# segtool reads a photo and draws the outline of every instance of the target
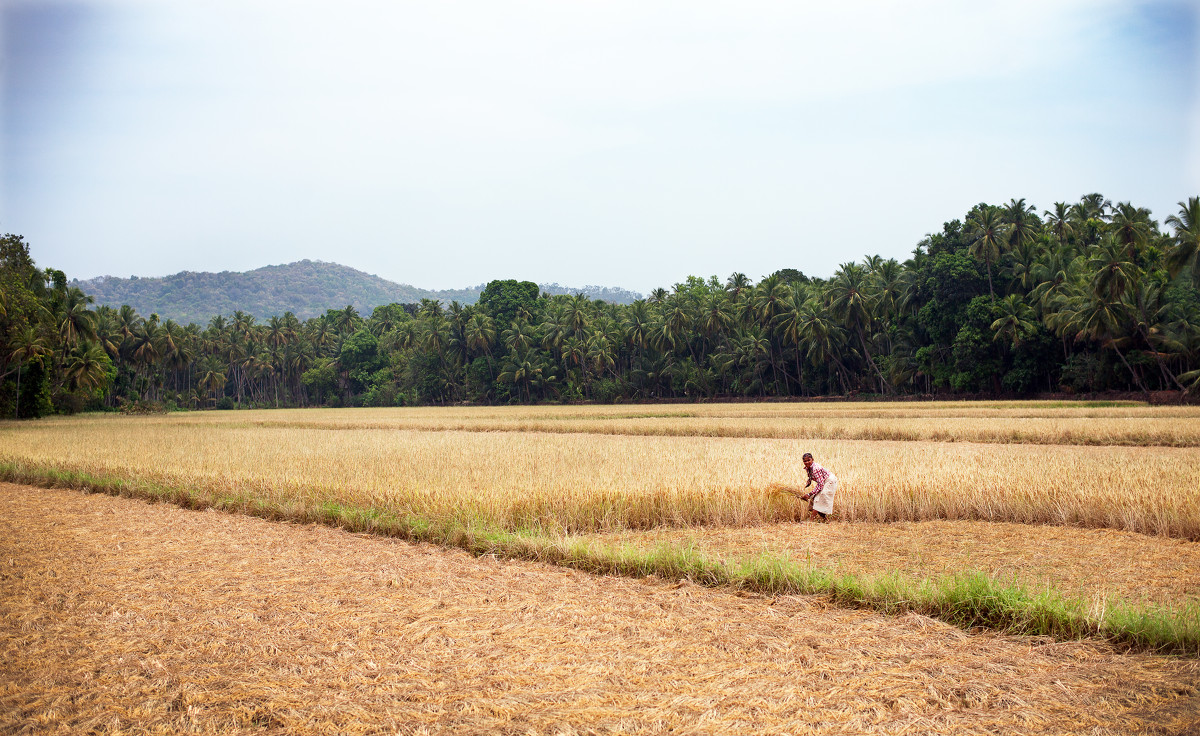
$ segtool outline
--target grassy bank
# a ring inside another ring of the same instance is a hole
[[[323,523],[353,531],[380,534],[464,549],[476,554],[493,554],[548,562],[594,573],[658,577],[751,591],[767,595],[822,594],[839,604],[873,609],[888,613],[919,612],[965,628],[984,628],[1015,634],[1046,635],[1061,639],[1098,638],[1132,649],[1200,656],[1200,607],[1193,605],[1168,608],[1109,602],[1097,604],[1066,598],[1052,591],[1033,593],[1017,585],[998,582],[981,574],[964,574],[933,580],[920,580],[894,575],[843,575],[770,553],[733,561],[714,560],[693,546],[665,544],[649,550],[563,536],[550,536],[535,530],[504,530],[481,521],[402,514],[351,504],[328,502],[274,501],[246,493],[222,493],[204,489],[58,470],[50,466],[10,462],[0,463],[0,480],[50,487],[69,488],[171,503],[190,509],[215,509],[301,523]]]

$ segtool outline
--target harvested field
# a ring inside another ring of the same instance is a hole
[[[0,730],[14,733],[143,732],[261,732],[263,726],[293,733],[901,733],[1185,733],[1200,727],[1200,660],[1115,654],[1104,645],[967,633],[917,615],[895,618],[825,606],[819,597],[756,598],[684,585],[598,577],[532,563],[496,560],[316,527],[304,527],[94,495],[1,485],[0,507]]]
[[[937,578],[978,571],[1000,581],[1012,581],[1030,590],[1053,589],[1067,596],[1099,604],[1117,600],[1163,606],[1200,605],[1200,543],[1111,530],[969,521],[931,521],[927,522],[779,524],[739,529],[668,529],[588,536],[589,540],[606,544],[628,544],[648,551],[666,543],[693,547],[711,558],[731,560],[771,553],[860,577],[894,572],[917,579]]]
[[[246,426],[268,412],[209,412],[158,417],[86,416],[0,426],[0,461],[130,480],[143,480],[217,496],[266,503],[287,517],[327,505],[360,507],[376,513],[479,522],[502,528],[539,528],[551,531],[606,531],[673,526],[745,526],[794,520],[801,509],[794,500],[766,494],[768,485],[803,478],[800,449],[810,450],[842,479],[837,511],[844,519],[860,521],[967,519],[1109,528],[1200,540],[1200,448],[811,440],[801,446],[793,440],[584,434],[346,429],[334,431],[283,426]],[[331,420],[338,412],[309,411],[313,421]]]
[[[1097,406],[1043,402],[970,403],[966,402],[838,403],[718,404],[650,406],[444,407],[397,409],[286,410],[239,412],[237,421],[246,426],[309,429],[374,429],[378,430],[542,432],[664,436],[748,437],[786,439],[869,440],[1200,447],[1200,407]],[[197,413],[177,422],[227,424],[229,419],[214,413]]]

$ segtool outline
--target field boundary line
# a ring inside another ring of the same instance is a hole
[[[366,431],[389,432],[402,431],[421,432],[514,433],[541,433],[555,435],[579,435],[680,438],[783,440],[790,441],[813,440],[832,440],[870,442],[926,442],[954,444],[1017,445],[1048,447],[1093,447],[1191,449],[1200,447],[1200,440],[1156,441],[1150,442],[1101,440],[1084,437],[1074,437],[1058,441],[1049,441],[1023,437],[971,436],[962,438],[945,433],[935,433],[925,436],[902,433],[870,432],[846,432],[786,433],[719,431],[715,432],[667,430],[661,431],[639,430],[600,430],[592,428],[555,428],[551,426],[518,425],[510,426],[483,426],[420,424],[404,426],[374,426],[349,423],[330,423],[257,420],[245,423],[247,427],[325,431]]]
[[[41,487],[78,490],[155,502],[166,502],[191,510],[213,509],[278,521],[321,524],[359,532],[461,549],[475,555],[488,554],[548,563],[592,573],[692,582],[707,587],[740,590],[767,595],[822,595],[841,606],[874,610],[893,615],[915,612],[967,629],[986,629],[1014,635],[1048,636],[1061,640],[1096,639],[1126,650],[1200,657],[1200,604],[1175,607],[1135,605],[1120,601],[1088,602],[1070,599],[1052,590],[1034,594],[1022,587],[997,581],[977,571],[940,579],[919,580],[895,574],[856,576],[801,564],[783,555],[766,553],[750,558],[723,560],[711,558],[691,545],[665,543],[647,552],[629,545],[608,545],[571,537],[553,537],[537,531],[503,530],[479,522],[433,519],[416,515],[399,515],[376,509],[329,503],[286,509],[252,496],[225,496],[205,491],[138,480],[59,470],[51,466],[0,461],[0,480]]]

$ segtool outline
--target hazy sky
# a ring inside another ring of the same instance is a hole
[[[164,275],[182,270],[244,270],[306,258],[333,261],[424,288],[462,287],[497,278],[619,286],[645,292],[695,275],[745,273],[755,280],[784,266],[827,277],[842,263],[875,253],[904,260],[922,237],[977,204],[1024,197],[1041,210],[1092,191],[1150,208],[1159,222],[1200,191],[1199,11],[1196,2],[1083,2],[1072,0],[853,2],[564,1],[364,2],[138,0],[0,1],[3,53],[0,231],[24,234],[39,265],[61,268],[71,277]]]

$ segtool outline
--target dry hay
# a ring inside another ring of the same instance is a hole
[[[939,578],[977,570],[1004,582],[1014,582],[1034,592],[1048,587],[1070,597],[1099,604],[1107,600],[1173,606],[1200,603],[1200,543],[1112,530],[971,521],[896,522],[887,524],[834,522],[826,523],[779,524],[745,528],[669,529],[587,536],[583,538],[604,544],[628,544],[648,551],[664,543],[693,548],[711,558],[730,560],[752,558],[762,554],[777,555],[859,577],[895,572],[914,579]],[[783,493],[803,489],[791,485]]]
[[[876,440],[1200,447],[1200,406],[1097,406],[1027,402],[972,403],[968,402],[840,402],[836,403],[750,403],[693,405],[452,407],[257,410],[236,413],[202,412],[170,417],[170,422],[198,425],[237,423],[242,426],[335,430],[493,431],[803,439]]]
[[[821,598],[783,597],[772,600],[683,585],[595,576],[533,563],[499,560],[343,532],[79,493],[2,485],[0,497],[0,731],[11,733],[251,733],[271,729],[295,733],[930,733],[1179,733],[1200,727],[1200,661],[1143,655],[1117,655],[1103,645],[969,633],[914,614],[901,618],[824,606]]]

